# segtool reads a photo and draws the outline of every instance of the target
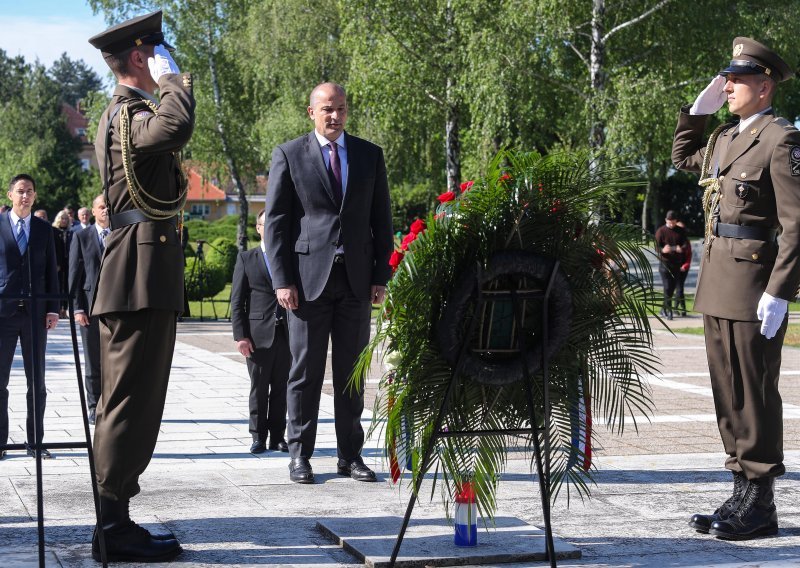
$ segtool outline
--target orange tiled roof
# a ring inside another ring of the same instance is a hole
[[[216,186],[209,180],[204,178],[193,169],[189,169],[188,174],[188,181],[189,185],[187,201],[223,201],[227,198],[225,192]]]

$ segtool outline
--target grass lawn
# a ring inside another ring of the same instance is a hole
[[[212,298],[213,302],[207,299],[202,302],[202,313],[203,319],[228,319],[230,315],[230,309],[229,309],[231,289],[231,285],[229,282],[223,290]],[[189,304],[190,311],[192,320],[199,320],[201,315],[201,302],[197,301],[190,301]],[[216,318],[215,314],[216,309]]]
[[[789,324],[783,345],[794,347],[800,347],[800,324]],[[704,332],[702,327],[693,327],[691,328],[673,328],[672,331],[676,333],[683,333],[697,335],[703,335]]]

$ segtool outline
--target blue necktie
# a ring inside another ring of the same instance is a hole
[[[100,240],[101,250],[105,250],[105,241],[109,234],[110,234],[110,230],[107,228],[103,228],[99,234]]]
[[[28,242],[27,237],[25,233],[24,221],[20,218],[17,223],[18,227],[17,242],[20,254],[24,254],[27,248]]]

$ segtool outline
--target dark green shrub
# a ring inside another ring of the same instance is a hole
[[[219,237],[209,242],[209,245],[204,246],[206,263],[221,267],[225,276],[226,282],[231,282],[238,252],[238,249],[234,240],[223,237]]]
[[[197,301],[214,296],[223,290],[227,282],[223,267],[207,263],[203,264],[195,257],[187,257],[185,271],[186,293],[189,301]]]

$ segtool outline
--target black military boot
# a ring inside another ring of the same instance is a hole
[[[751,480],[738,508],[735,512],[726,519],[713,522],[709,530],[709,534],[728,540],[746,540],[763,536],[775,535],[778,531],[778,522],[776,508],[774,502],[774,478],[763,478],[761,479]]]
[[[170,560],[182,552],[180,545],[175,538],[164,535],[155,538],[147,530],[133,522],[129,517],[128,506],[128,501],[115,501],[101,496],[102,518],[102,528],[104,532],[107,560],[111,562],[162,562]],[[101,561],[98,530],[95,528],[92,541],[92,557],[97,561]]]
[[[708,533],[713,522],[726,519],[736,511],[747,488],[748,482],[744,474],[740,472],[733,472],[733,477],[734,485],[732,494],[712,515],[694,514],[689,521],[689,526],[696,529],[699,532]]]

